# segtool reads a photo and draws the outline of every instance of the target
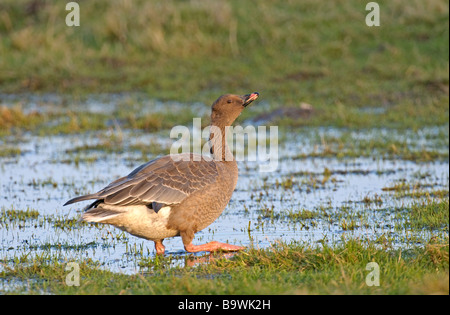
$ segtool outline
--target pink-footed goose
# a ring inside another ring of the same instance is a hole
[[[138,167],[127,176],[118,179],[96,193],[73,198],[64,204],[66,205],[81,201],[96,199],[86,208],[80,219],[89,222],[95,222],[113,225],[138,237],[154,241],[157,254],[164,254],[165,248],[162,243],[163,239],[181,235],[185,250],[189,252],[210,251],[238,251],[244,247],[214,241],[201,245],[192,245],[195,233],[207,227],[219,217],[228,203],[237,184],[238,174],[237,164],[226,143],[226,127],[231,125],[246,106],[259,97],[259,93],[255,92],[250,94],[241,96],[229,94],[220,97],[212,104],[210,142],[212,159],[192,153],[184,153],[160,157]]]

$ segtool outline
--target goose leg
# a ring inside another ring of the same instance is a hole
[[[165,251],[165,247],[162,243],[162,240],[158,240],[154,241],[155,243],[155,249],[158,255],[163,255]]]

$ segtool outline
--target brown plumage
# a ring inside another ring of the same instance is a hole
[[[237,165],[226,143],[226,127],[231,125],[245,107],[260,95],[256,92],[242,96],[227,94],[218,98],[212,106],[210,143],[212,156],[206,157],[190,153],[163,156],[138,167],[127,176],[118,179],[96,193],[74,198],[68,201],[65,205],[81,201],[96,199],[93,203],[86,207],[81,219],[88,222],[96,222],[114,225],[136,236],[154,241],[157,254],[164,254],[163,238],[181,236],[185,249],[190,252],[223,250],[234,251],[242,249],[242,247],[218,242],[212,242],[202,245],[193,245],[192,241],[195,233],[205,228],[218,218],[228,203],[237,183],[238,173]]]

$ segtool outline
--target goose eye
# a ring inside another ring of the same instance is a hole
[[[228,98],[227,103],[232,103],[232,101],[233,100],[229,99]]]

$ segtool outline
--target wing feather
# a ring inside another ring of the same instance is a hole
[[[66,203],[67,204],[89,199],[95,199],[102,200],[106,204],[122,206],[129,205],[148,205],[153,203],[160,204],[176,204],[181,202],[191,194],[216,181],[218,174],[216,163],[212,160],[208,161],[203,159],[199,160],[193,158],[193,154],[183,154],[181,159],[173,159],[168,155],[151,161],[140,166],[131,172],[128,176],[120,178],[110,184],[95,194],[88,195],[74,198]]]

